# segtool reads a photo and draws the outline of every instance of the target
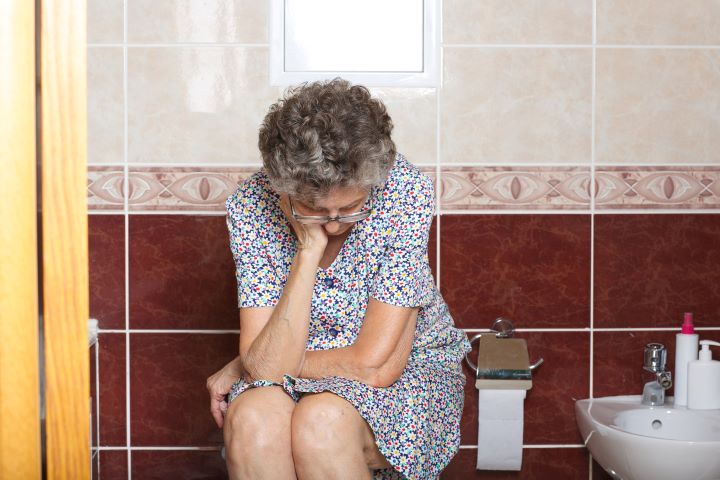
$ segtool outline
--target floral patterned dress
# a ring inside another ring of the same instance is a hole
[[[434,283],[428,260],[428,239],[435,206],[433,182],[398,153],[384,185],[374,188],[372,215],[354,225],[334,261],[327,269],[318,268],[312,300],[307,350],[323,350],[352,345],[360,330],[370,297],[392,305],[419,308],[414,344],[406,367],[399,379],[387,388],[377,388],[339,376],[311,379],[285,375],[282,387],[297,402],[305,392],[332,392],[349,401],[374,431],[377,447],[393,467],[375,471],[375,479],[435,479],[458,450],[460,442],[460,420],[463,407],[465,378],[460,362],[470,347],[466,334],[455,327],[446,305]],[[239,307],[274,306],[279,299],[296,251],[296,240],[279,205],[279,197],[262,169],[246,180],[226,202],[230,245],[236,264]],[[234,384],[228,397],[229,403],[248,388],[279,384],[264,380],[248,383],[241,379]]]

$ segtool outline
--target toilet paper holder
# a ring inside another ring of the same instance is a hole
[[[476,386],[483,381],[497,383],[501,381],[509,381],[514,383],[520,381],[525,381],[530,389],[531,383],[532,372],[545,362],[543,358],[530,365],[527,359],[527,347],[524,340],[514,339],[512,346],[516,354],[510,360],[511,367],[490,368],[490,370],[484,369],[482,372],[478,365],[471,361],[468,354],[464,355],[467,363],[476,375]],[[508,339],[513,336],[515,329],[511,321],[502,317],[498,317],[490,328],[490,332],[477,334],[470,339],[471,345],[482,338],[494,333],[494,337],[498,339]],[[528,365],[526,366],[518,366],[522,364]]]

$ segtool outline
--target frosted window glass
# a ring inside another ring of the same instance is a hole
[[[285,35],[284,68],[285,72],[423,72],[423,0],[284,0]]]

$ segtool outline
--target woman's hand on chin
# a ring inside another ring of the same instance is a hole
[[[322,224],[299,224],[292,214],[288,196],[287,194],[281,194],[280,207],[288,220],[297,238],[297,245],[298,251],[302,250],[315,253],[319,255],[323,255],[328,242],[328,236]]]

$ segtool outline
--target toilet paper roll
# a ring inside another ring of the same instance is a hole
[[[478,436],[477,469],[482,470],[509,470],[520,471],[522,463],[523,428],[524,401],[526,394],[526,390],[496,390],[480,389],[478,403]]]

